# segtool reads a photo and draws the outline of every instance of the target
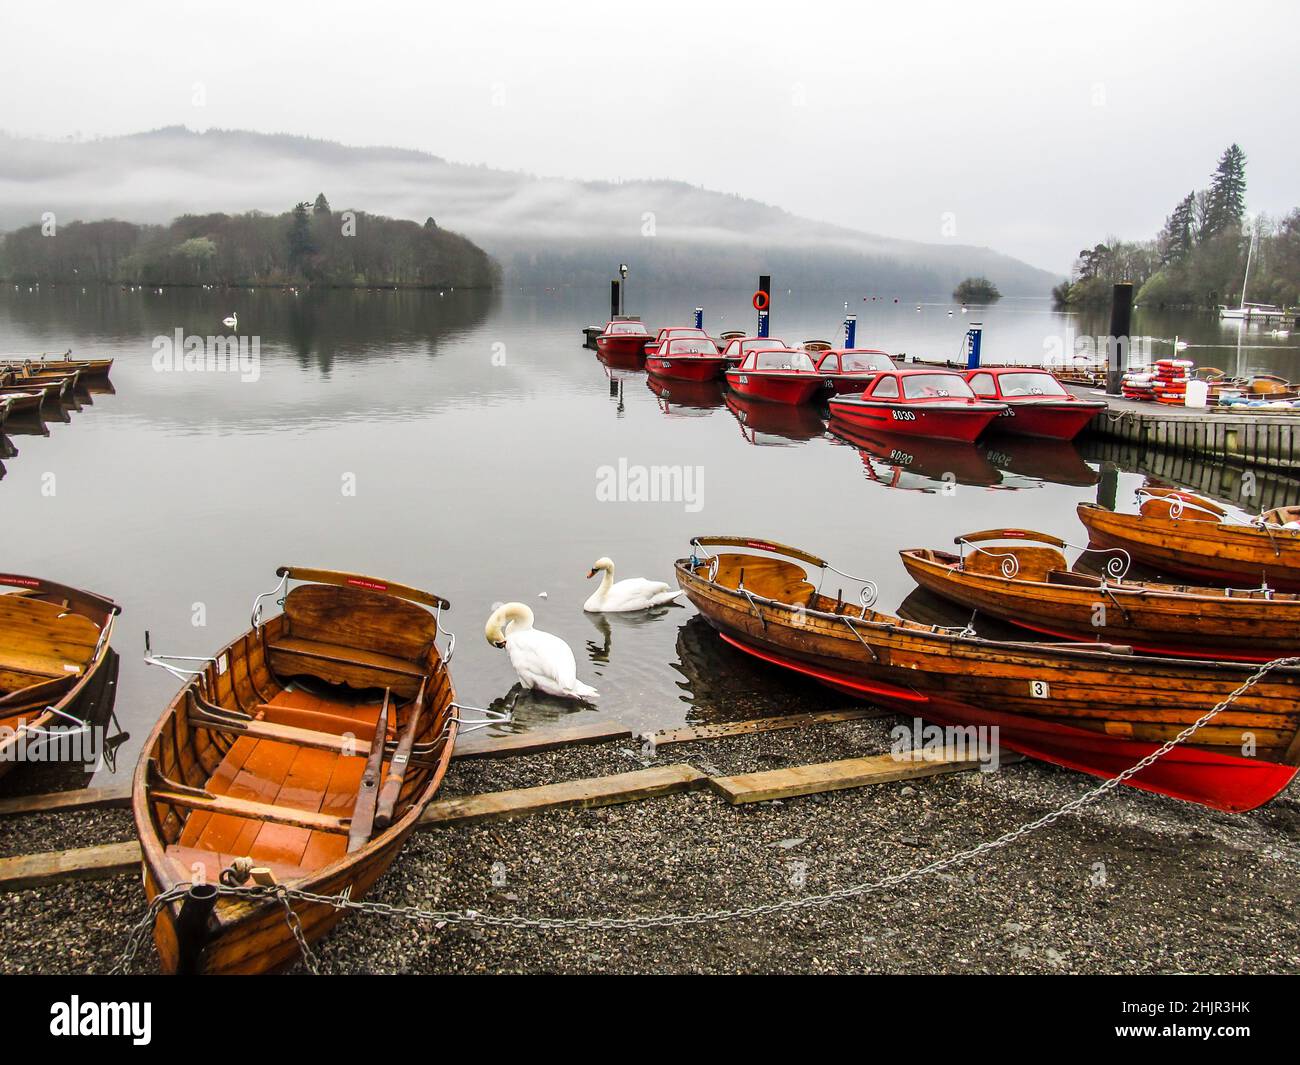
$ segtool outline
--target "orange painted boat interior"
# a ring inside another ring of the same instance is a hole
[[[381,784],[393,769],[393,757],[423,690],[423,705],[413,736],[414,755],[406,768],[391,819],[398,822],[440,778],[454,734],[452,685],[435,642],[439,630],[432,614],[404,600],[366,590],[309,584],[291,590],[281,613],[232,643],[176,696],[147,753],[151,818],[166,862],[159,878],[170,882],[215,881],[235,858],[249,858],[282,881],[305,879],[349,856],[349,821],[354,816],[386,689],[391,692],[385,741],[393,743],[379,765]],[[166,800],[167,792],[184,793],[199,799],[197,808]],[[225,715],[225,724],[211,721],[212,711]],[[239,803],[258,803],[256,810],[241,810]]]
[[[353,811],[367,759],[262,739],[238,737],[220,761],[204,787],[208,792],[292,809],[347,818]],[[269,868],[281,879],[298,879],[346,855],[348,836],[207,811],[191,811],[176,842],[167,846],[166,853],[179,879],[191,879],[196,872],[211,881],[237,857],[251,857],[258,866]],[[299,690],[284,690],[255,715],[255,719],[337,735],[353,734],[360,742],[373,740],[381,703],[356,705]],[[396,739],[396,729],[388,729],[388,739]]]

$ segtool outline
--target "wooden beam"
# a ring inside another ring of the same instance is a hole
[[[138,842],[129,841],[77,849],[6,858],[0,858],[0,891],[13,891],[43,886],[62,881],[100,879],[126,873],[138,871],[141,861],[141,852]]]
[[[686,763],[665,766],[596,778],[589,778],[528,788],[438,800],[431,804],[417,824],[422,829],[509,819],[555,809],[596,807],[623,803],[691,790],[703,786],[709,778]]]
[[[896,781],[977,769],[981,763],[974,757],[959,759],[929,758],[922,752],[910,752],[911,756],[896,757],[891,753],[732,776],[713,777],[708,780],[709,786],[731,804],[780,799]],[[1021,761],[1022,755],[1003,754],[999,761],[1003,765]]]
[[[868,708],[798,714],[673,728],[647,734],[658,745],[752,734],[785,729],[806,727],[811,725],[896,716],[896,712],[872,707]]]
[[[633,732],[625,725],[605,719],[563,728],[550,728],[501,736],[491,736],[480,733],[462,741],[458,740],[453,751],[453,758],[497,757],[535,753],[573,744],[597,743],[630,738]]]
[[[192,790],[181,791],[155,787],[148,792],[151,802],[243,818],[250,820],[307,829],[326,833],[348,835],[351,819],[322,814],[312,810],[303,810],[248,800],[225,794],[207,794]]]
[[[107,788],[90,788],[51,793],[17,796],[0,799],[0,816],[31,814],[62,810],[129,807],[131,799],[130,786],[116,786]]]

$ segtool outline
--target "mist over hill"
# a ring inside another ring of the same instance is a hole
[[[415,150],[350,146],[298,136],[171,127],[145,133],[89,141],[59,142],[0,136],[0,231],[38,222],[43,212],[54,212],[60,222],[110,218],[158,224],[187,213],[273,211],[324,192],[336,210],[354,208],[422,222],[428,218],[471,239],[499,260],[506,285],[593,285],[606,283],[619,262],[628,263],[639,285],[750,286],[759,272],[771,272],[777,285],[816,288],[857,283],[865,293],[947,295],[968,275],[988,277],[1005,295],[1045,295],[1058,277],[1011,257],[983,247],[898,240],[803,219],[771,205],[667,180],[584,182],[455,163]]]

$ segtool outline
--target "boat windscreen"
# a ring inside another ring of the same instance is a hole
[[[765,370],[778,370],[815,371],[814,363],[806,352],[790,350],[765,350],[754,353],[752,369]]]
[[[710,341],[698,338],[675,338],[668,342],[665,354],[672,355],[717,355],[717,346]]]
[[[892,370],[896,368],[890,357],[882,353],[870,353],[848,352],[841,355],[841,372],[864,372]]]
[[[1007,397],[1042,396],[1061,397],[1068,394],[1062,386],[1051,374],[1045,372],[1002,373],[998,379],[1002,396]]]
[[[903,378],[904,397],[910,399],[951,398],[975,398],[974,394],[967,383],[959,375],[948,373],[909,375]]]

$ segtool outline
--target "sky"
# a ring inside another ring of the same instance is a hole
[[[1279,216],[1300,204],[1300,142],[1287,117],[1300,91],[1293,3],[1021,3],[951,4],[918,0],[888,5],[800,2],[604,4],[327,2],[99,3],[6,3],[0,11],[0,97],[8,103],[0,127],[13,134],[51,138],[124,134],[169,125],[295,133],[353,144],[416,148],[459,162],[579,179],[668,178],[757,199],[810,218],[900,238],[991,246],[1053,271],[1065,272],[1079,249],[1111,236],[1152,237],[1182,195],[1206,184],[1221,151],[1234,140],[1247,152],[1248,209]]]

